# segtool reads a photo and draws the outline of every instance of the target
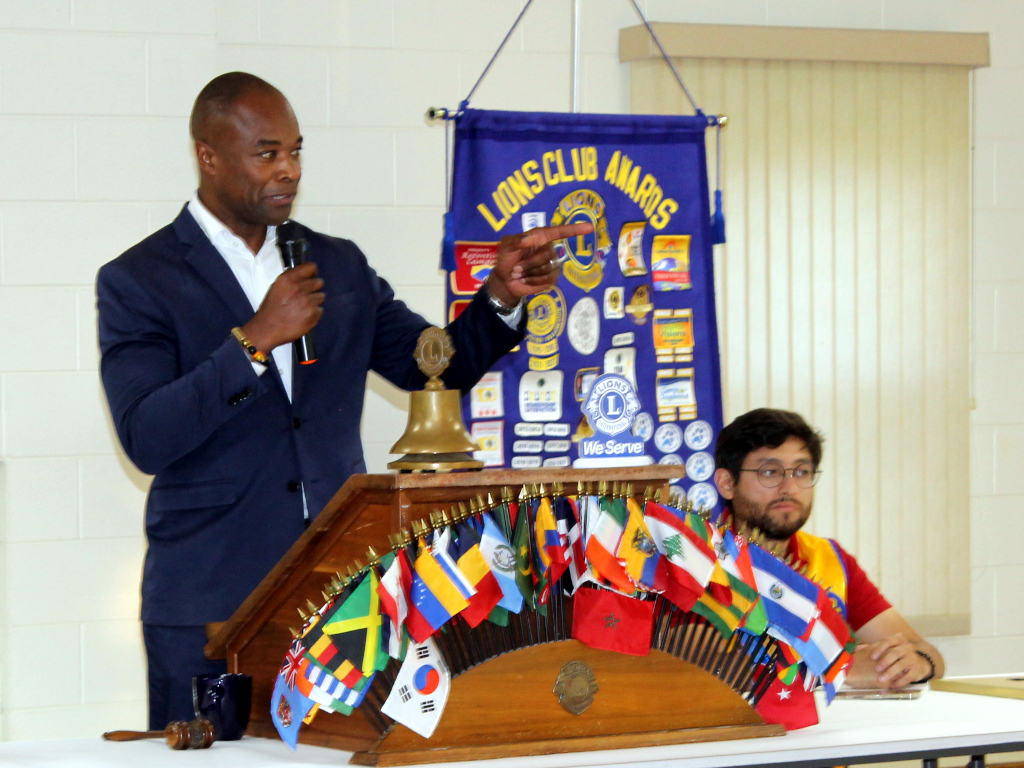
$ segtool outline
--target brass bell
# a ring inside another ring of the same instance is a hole
[[[462,416],[459,391],[446,389],[439,377],[447,367],[454,351],[448,333],[439,328],[427,328],[420,336],[415,355],[420,370],[429,378],[423,390],[410,393],[410,407],[406,431],[391,449],[390,454],[405,454],[399,459],[388,464],[388,468],[409,471],[447,471],[455,469],[482,469],[483,462],[473,459],[468,452],[480,449],[466,429]]]

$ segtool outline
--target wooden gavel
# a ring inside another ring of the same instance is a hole
[[[215,740],[213,724],[208,719],[198,718],[191,721],[173,721],[162,731],[157,730],[149,731],[134,731],[122,730],[103,733],[102,739],[112,741],[130,741],[165,737],[167,745],[176,750],[195,749],[205,749],[210,747]]]

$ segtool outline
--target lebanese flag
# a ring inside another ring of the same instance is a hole
[[[756,706],[756,710],[766,722],[782,724],[787,731],[794,730],[817,724],[818,719],[814,695],[810,690],[806,690],[803,677],[798,674],[788,686],[780,678],[776,678]]]
[[[636,656],[647,656],[650,652],[653,623],[653,601],[641,601],[613,591],[585,587],[577,590],[573,605],[573,637],[591,647]]]
[[[707,586],[717,566],[717,560],[714,550],[676,514],[669,509],[653,502],[648,502],[645,508],[645,521],[657,548],[664,556],[658,564],[665,578],[656,578],[658,588],[663,588],[666,596],[682,610],[690,610]]]

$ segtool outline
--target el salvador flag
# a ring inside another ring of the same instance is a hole
[[[762,597],[769,624],[777,626],[785,633],[795,638],[804,638],[817,613],[819,587],[758,546],[751,544],[748,548],[758,591]]]

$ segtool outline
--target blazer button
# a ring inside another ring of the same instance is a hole
[[[295,480],[290,480],[287,484],[287,488],[289,492],[296,492],[300,489],[301,485],[299,481]]]
[[[299,429],[301,425],[301,419],[298,417],[294,417],[293,422],[293,426],[295,429]]]

